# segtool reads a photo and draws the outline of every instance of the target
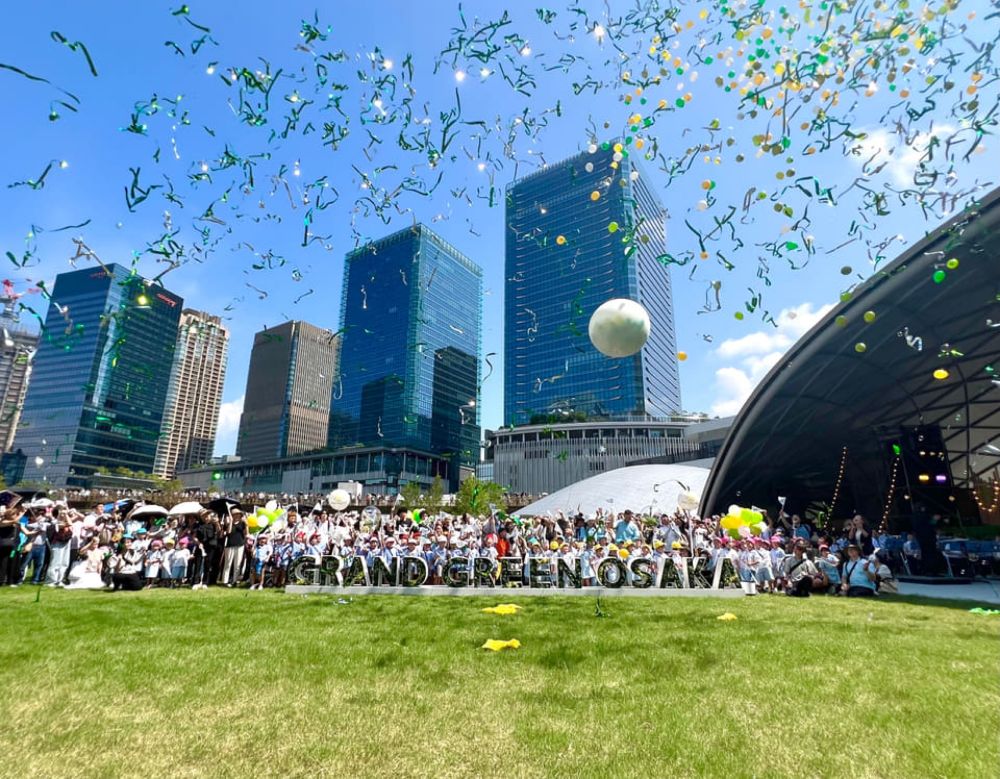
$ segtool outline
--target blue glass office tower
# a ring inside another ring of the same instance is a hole
[[[480,437],[478,395],[481,349],[482,273],[480,268],[426,227],[418,224],[352,251],[346,257],[340,323],[342,335],[338,378],[333,390],[329,443],[333,449],[358,444],[383,447],[408,447],[435,454],[450,456],[454,467],[448,475],[452,488],[457,487],[459,465],[473,465],[478,459]]]
[[[582,413],[591,418],[636,415],[664,417],[681,409],[670,273],[656,258],[665,252],[665,213],[639,166],[627,156],[616,162],[613,145],[567,159],[515,182],[507,191],[506,210],[505,357],[504,424],[523,424],[543,414],[563,418],[569,413]],[[640,354],[615,360],[602,355],[589,343],[588,321],[598,306],[612,298],[627,298],[641,302],[651,317],[651,334]]]
[[[44,481],[56,486],[86,486],[86,479],[99,468],[124,467],[135,471],[152,472],[169,381],[183,299],[115,264],[61,274],[56,278],[15,442],[27,457],[23,479],[30,481]]]

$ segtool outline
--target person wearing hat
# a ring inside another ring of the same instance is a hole
[[[633,513],[630,509],[626,509],[617,523],[614,528],[615,542],[620,545],[628,541],[636,541],[640,539],[640,531],[634,518]]]
[[[840,571],[841,561],[837,554],[832,551],[827,543],[821,543],[818,548],[818,553],[815,560],[818,571],[816,588],[833,594],[839,591],[841,580]]]
[[[768,547],[768,542],[764,539],[756,536],[753,540],[754,552],[757,562],[755,573],[755,577],[757,585],[760,591],[766,590],[770,593],[774,593],[775,589],[775,580],[770,551]]]
[[[870,597],[876,594],[877,564],[868,558],[862,559],[860,546],[853,542],[848,544],[847,549],[848,559],[844,562],[841,587],[841,592],[848,597]]]
[[[187,536],[182,536],[179,540],[169,539],[165,542],[167,550],[164,556],[164,561],[163,565],[167,581],[169,587],[176,588],[186,577],[188,561],[190,557],[189,543]]]
[[[144,578],[145,576],[145,589],[151,589],[157,582],[159,578],[163,559],[163,553],[162,542],[158,539],[151,541],[145,555]]]
[[[391,566],[394,559],[401,556],[400,550],[396,546],[396,539],[390,535],[384,539],[383,548],[379,556],[381,557],[387,566]]]
[[[235,507],[230,510],[230,517],[226,527],[225,543],[222,562],[221,583],[231,588],[237,584],[243,568],[246,540],[248,528],[243,518],[243,511]]]

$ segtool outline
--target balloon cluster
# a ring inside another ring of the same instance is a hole
[[[721,526],[732,538],[747,538],[751,536],[759,536],[766,526],[761,512],[750,508],[743,508],[734,504],[729,507],[727,515],[720,522]]]
[[[279,531],[285,528],[286,520],[286,510],[280,507],[276,501],[269,501],[263,508],[259,507],[255,507],[254,513],[248,516],[247,521],[248,529],[254,534],[256,534],[269,527],[272,531]]]

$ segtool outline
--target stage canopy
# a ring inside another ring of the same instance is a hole
[[[1000,461],[1000,189],[934,232],[863,283],[789,350],[759,385],[736,418],[706,483],[701,512],[721,512],[731,503],[775,507],[779,497],[787,497],[790,511],[837,500],[833,517],[847,516],[857,508],[877,526],[888,507],[905,514],[905,498],[925,481],[947,486],[941,496],[953,505],[972,504],[969,486],[989,495],[987,483]],[[906,463],[909,453],[924,460]]]

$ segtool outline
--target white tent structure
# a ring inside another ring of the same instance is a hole
[[[682,464],[630,466],[606,472],[572,484],[529,505],[517,513],[522,516],[555,515],[559,510],[568,515],[581,512],[586,516],[594,515],[597,509],[619,512],[629,508],[638,514],[671,513],[678,509],[682,493],[687,493],[699,499],[708,476],[711,459]]]

